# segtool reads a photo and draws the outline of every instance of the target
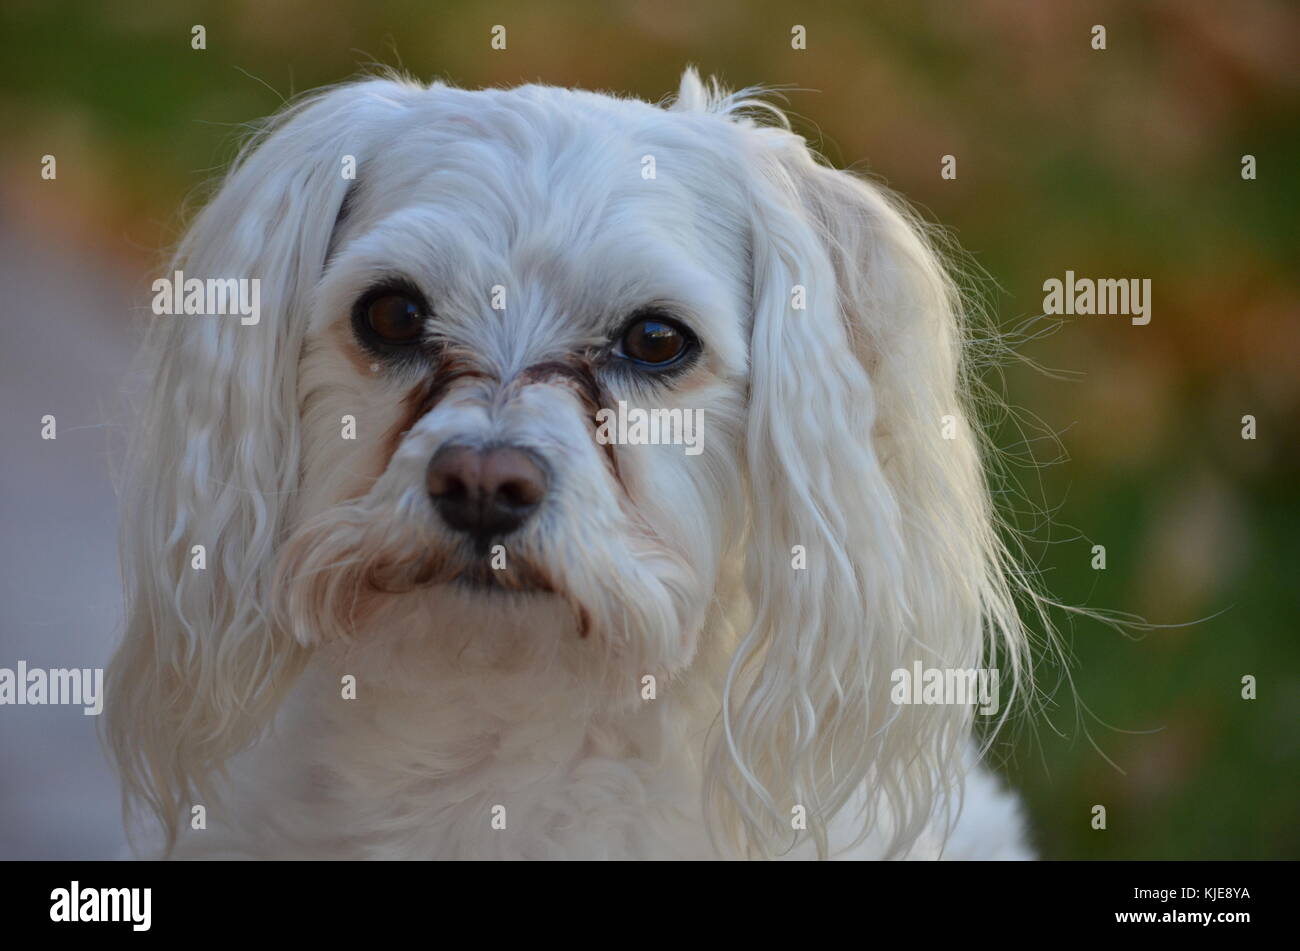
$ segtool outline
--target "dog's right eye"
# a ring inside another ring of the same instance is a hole
[[[361,343],[375,352],[391,352],[421,343],[429,311],[420,293],[403,285],[378,286],[362,296],[354,306],[352,318],[353,329]]]
[[[425,315],[419,302],[403,295],[391,294],[373,299],[366,308],[367,325],[374,334],[387,343],[404,344],[418,341],[422,332]]]

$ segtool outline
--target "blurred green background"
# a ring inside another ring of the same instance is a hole
[[[1259,0],[1243,2],[866,2],[465,3],[407,2],[65,3],[7,0],[0,15],[0,109],[5,125],[0,221],[19,235],[39,235],[104,259],[140,287],[182,228],[181,203],[233,155],[242,124],[276,110],[282,98],[381,64],[471,87],[536,81],[662,98],[690,62],[730,85],[787,84],[796,124],[829,158],[887,181],[948,229],[990,278],[983,290],[1004,328],[1041,313],[1044,279],[1078,276],[1152,279],[1153,321],[1142,327],[1122,318],[1078,317],[1020,350],[1037,363],[1070,374],[1062,380],[1018,365],[1007,370],[1007,397],[1060,437],[1030,444],[1042,467],[1017,470],[1026,496],[1013,504],[1052,512],[1051,526],[1022,518],[1046,586],[1064,602],[1139,614],[1154,624],[1201,623],[1126,637],[1091,621],[1065,631],[1079,703],[1064,685],[1044,712],[1022,719],[999,750],[1011,781],[1026,793],[1037,845],[1047,858],[1297,858],[1300,854],[1297,731],[1300,707],[1298,430],[1300,426],[1300,183],[1300,4]],[[39,181],[40,155],[59,156],[58,188]],[[1039,686],[1052,693],[1063,671],[1044,662]],[[508,49],[489,49],[492,25],[508,27]],[[207,50],[190,49],[191,25],[207,27]],[[1240,699],[1244,674],[1258,677],[1258,700]],[[1090,568],[1092,544],[1107,546],[1107,570]],[[1108,829],[1090,828],[1092,805],[1107,806]],[[957,180],[940,179],[942,155],[957,157]],[[1242,155],[1257,157],[1258,180],[1241,179]],[[1241,439],[1241,416],[1257,417],[1258,439]],[[1090,48],[1092,25],[1107,27],[1107,50]],[[794,24],[807,27],[807,50],[790,48]],[[1011,448],[1023,437],[1006,425],[998,439]]]

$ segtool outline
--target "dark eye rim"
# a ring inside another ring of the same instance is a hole
[[[671,313],[655,308],[647,308],[635,312],[623,323],[615,338],[611,353],[624,364],[649,373],[680,370],[695,359],[701,348],[699,337],[683,320]],[[671,359],[661,363],[646,362],[622,352],[623,340],[635,325],[648,321],[664,324],[672,328],[683,337],[684,344],[680,352]]]
[[[352,307],[351,322],[354,335],[361,345],[378,356],[402,354],[421,344],[422,337],[418,336],[409,341],[398,342],[386,339],[377,333],[370,324],[368,313],[369,308],[375,301],[387,296],[400,296],[412,300],[426,317],[433,316],[424,294],[408,279],[401,277],[391,277],[374,283],[358,296]]]

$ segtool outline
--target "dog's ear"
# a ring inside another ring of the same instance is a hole
[[[749,127],[753,141],[753,317],[747,446],[751,520],[746,569],[754,620],[732,663],[723,716],[724,735],[714,750],[707,800],[724,841],[746,855],[780,853],[803,837],[792,817],[801,806],[819,855],[827,854],[826,823],[842,813],[860,835],[883,834],[892,852],[903,851],[927,825],[955,778],[973,724],[970,706],[903,706],[891,702],[892,672],[923,667],[968,668],[990,662],[992,643],[1007,645],[1016,670],[1024,640],[982,469],[978,430],[962,397],[960,297],[919,224],[892,197],[855,176],[818,165],[801,139],[782,129]],[[871,787],[865,804],[854,794],[865,782]]]
[[[136,420],[122,485],[121,552],[127,595],[126,635],[109,671],[107,731],[128,795],[127,809],[138,796],[162,819],[171,846],[181,811],[212,796],[208,779],[228,757],[254,739],[301,660],[298,647],[271,623],[267,611],[270,562],[283,530],[283,512],[297,484],[299,460],[297,367],[313,296],[340,209],[352,181],[344,156],[363,164],[373,124],[398,109],[409,88],[395,82],[372,80],[319,93],[284,112],[243,151],[219,190],[185,235],[166,277],[182,271],[186,279],[246,279],[259,282],[260,320],[235,316],[153,316],[143,351],[146,394]]]

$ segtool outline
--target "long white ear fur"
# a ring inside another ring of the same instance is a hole
[[[315,93],[282,113],[244,148],[215,197],[189,227],[166,274],[182,270],[187,278],[260,280],[261,320],[245,326],[237,317],[151,316],[141,363],[145,392],[129,446],[121,494],[121,554],[127,602],[126,635],[109,668],[106,733],[126,790],[128,828],[135,805],[144,804],[162,821],[169,849],[190,803],[215,801],[211,779],[230,756],[253,741],[301,664],[302,650],[266,616],[271,557],[282,534],[285,507],[297,485],[299,460],[297,365],[315,285],[321,275],[333,226],[351,181],[343,176],[343,155],[353,155],[363,168],[372,126],[401,107],[411,88],[390,80],[372,80]],[[195,544],[206,547],[206,570],[190,567]]]
[[[970,706],[904,706],[890,702],[891,673],[914,665],[945,668],[1000,667],[1005,715],[1027,662],[1027,638],[1013,594],[1020,581],[1001,538],[984,474],[979,427],[964,389],[962,299],[921,226],[897,199],[854,175],[820,165],[801,139],[783,128],[764,128],[742,119],[753,138],[753,317],[747,453],[752,515],[747,555],[747,580],[754,619],[733,660],[706,786],[706,807],[719,847],[749,857],[780,854],[804,837],[792,830],[792,809],[802,806],[819,855],[829,854],[828,822],[856,802],[859,837],[884,832],[891,854],[902,854],[930,823],[951,821],[974,720]],[[694,76],[686,77],[683,93],[710,111],[754,110],[745,92],[712,101]],[[793,546],[804,546],[807,568],[793,568]],[[806,310],[792,307],[796,284],[806,291]],[[944,438],[945,416],[956,426],[955,438]]]

